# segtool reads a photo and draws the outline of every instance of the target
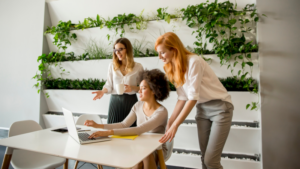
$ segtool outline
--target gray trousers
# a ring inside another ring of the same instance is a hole
[[[197,113],[195,118],[197,123],[199,144],[202,155],[201,159],[202,161],[202,169],[223,169],[223,168],[220,162],[221,160],[221,155],[227,138],[230,130],[234,106],[231,103],[220,100],[213,100],[201,104],[197,104],[196,109],[197,107]]]

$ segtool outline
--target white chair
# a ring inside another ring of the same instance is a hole
[[[165,161],[166,163],[170,158],[172,154],[173,150],[174,141],[174,137],[173,140],[171,142],[167,141],[166,144],[166,146],[168,150],[166,156],[167,157],[164,157],[162,149],[162,147],[160,147],[157,149],[158,153],[158,157],[159,163],[161,169],[166,169]]]
[[[1,166],[4,168],[9,167],[9,161],[11,161],[11,163],[14,169],[51,169],[56,168],[64,164],[64,168],[68,169],[67,168],[68,162],[69,161],[64,158],[57,157],[49,155],[34,152],[23,150],[15,149],[8,147],[7,147],[5,155],[3,162],[7,160],[8,162],[8,166]],[[41,130],[42,130],[41,126],[36,122],[32,120],[26,120],[24,121],[19,121],[12,124],[9,131],[9,137],[36,131]],[[22,141],[23,140],[20,140],[20,145]]]
[[[99,115],[93,114],[85,114],[81,115],[78,119],[76,123],[76,125],[84,125],[84,122],[87,120],[92,120],[99,124],[102,124],[102,121]],[[75,163],[74,169],[77,169],[78,163],[77,159]],[[97,165],[98,169],[102,169],[104,168],[100,165]]]

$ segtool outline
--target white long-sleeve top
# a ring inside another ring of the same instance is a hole
[[[219,100],[225,101],[231,103],[231,97],[214,72],[203,58],[196,55],[192,55],[188,56],[188,68],[186,73],[185,74],[185,81],[184,85],[178,88],[177,87],[178,100],[197,100],[197,104],[206,102],[212,100],[221,99]]]
[[[163,106],[161,106],[157,109],[154,112],[151,116],[148,116],[144,113],[143,108],[144,102],[142,101],[138,101],[132,108],[130,113],[128,115],[123,121],[119,123],[109,124],[104,124],[104,129],[113,129],[115,135],[139,135],[146,132],[153,133],[157,133],[164,134],[165,132],[168,119],[168,113],[167,109]],[[165,142],[162,146],[163,151],[164,153],[165,158],[167,153],[167,148]],[[137,126],[135,127],[129,127],[136,121]]]
[[[139,135],[146,132],[164,134],[165,132],[166,127],[168,118],[168,113],[167,109],[163,106],[161,106],[156,110],[154,112],[151,116],[148,116],[144,113],[143,108],[144,102],[142,101],[138,101],[132,108],[130,113],[128,115],[122,122],[118,123],[108,124],[104,124],[104,129],[113,129],[115,135]],[[135,127],[129,127],[136,121],[137,126]]]
[[[142,65],[139,63],[135,62],[135,65],[131,72],[127,73],[125,76],[121,73],[120,69],[117,69],[115,72],[113,63],[110,63],[109,65],[107,77],[107,80],[103,88],[106,88],[108,92],[105,94],[117,94],[116,90],[115,89],[115,84],[126,84],[131,86],[135,86],[139,85],[142,79],[141,75],[143,71],[144,70]],[[135,91],[131,91],[133,92],[128,92],[125,94],[134,94],[138,93]]]

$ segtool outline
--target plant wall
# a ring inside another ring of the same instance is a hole
[[[131,14],[121,14],[114,17],[106,19],[98,15],[94,18],[89,17],[74,25],[71,20],[66,22],[60,21],[57,25],[47,29],[45,33],[54,35],[53,40],[53,44],[57,46],[58,50],[56,53],[52,52],[48,54],[43,54],[38,57],[39,67],[39,73],[34,76],[37,81],[35,87],[39,87],[45,85],[49,87],[49,83],[53,79],[49,70],[49,65],[53,64],[60,67],[62,73],[69,73],[60,64],[60,62],[67,61],[87,60],[96,59],[108,59],[112,56],[102,47],[90,45],[84,54],[75,56],[74,52],[66,53],[66,49],[72,44],[72,41],[77,41],[77,35],[71,30],[82,30],[95,27],[99,27],[99,29],[106,27],[114,33],[105,35],[111,45],[113,37],[123,37],[125,34],[125,27],[128,27],[130,31],[137,31],[147,29],[147,22],[158,20],[163,20],[168,23],[175,22],[179,19],[185,21],[187,26],[196,29],[193,33],[197,40],[194,43],[195,47],[190,50],[197,54],[202,56],[207,62],[211,61],[202,55],[215,53],[220,59],[220,66],[225,66],[233,72],[237,64],[241,64],[242,69],[237,71],[238,73],[225,80],[221,80],[228,90],[231,86],[240,86],[232,88],[242,88],[255,93],[258,93],[257,84],[252,76],[253,65],[251,52],[258,52],[258,46],[256,42],[247,40],[247,36],[255,31],[250,27],[260,20],[254,4],[248,4],[241,10],[236,10],[237,5],[227,1],[220,3],[216,0],[213,2],[207,2],[196,5],[190,5],[171,14],[167,12],[167,7],[157,9],[157,14],[152,17],[145,17],[142,10],[140,15]],[[134,46],[134,57],[140,57],[157,56],[157,52],[153,49],[142,50],[140,43]],[[252,103],[251,109],[257,109],[257,103]],[[245,71],[246,66],[250,66],[250,72]],[[207,49],[208,44],[213,46],[212,49]],[[251,77],[246,79],[247,74]],[[42,78],[43,73],[46,77]],[[245,107],[249,108],[250,104]]]

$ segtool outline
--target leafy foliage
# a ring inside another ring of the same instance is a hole
[[[112,55],[109,55],[107,48],[103,47],[104,46],[100,43],[98,43],[94,40],[90,40],[86,47],[85,52],[88,53],[88,56],[90,60],[93,59],[111,59],[112,57]]]
[[[92,78],[79,80],[79,79],[74,80],[58,78],[59,79],[49,79],[45,80],[44,84],[47,89],[73,89],[94,90],[102,90],[103,86],[104,86],[106,81],[102,79],[103,80],[97,79],[90,79]],[[257,82],[255,80],[251,79],[240,80],[233,77],[229,77],[225,79],[220,79],[221,82],[228,91],[250,91],[257,92],[257,87],[256,87],[256,91],[254,86],[258,86],[257,85]],[[169,86],[171,91],[176,91],[176,87],[170,82],[169,81]],[[250,81],[252,83],[249,85]]]
[[[197,27],[197,30],[192,33],[197,35],[196,36],[197,41],[193,43],[198,47],[194,49],[196,54],[202,54],[206,51],[207,41],[213,44],[213,51],[217,54],[220,59],[220,65],[227,65],[232,71],[236,64],[236,61],[234,65],[229,62],[232,60],[239,61],[242,66],[242,75],[246,75],[250,72],[243,72],[246,65],[252,69],[253,64],[250,52],[254,52],[257,51],[257,45],[252,42],[253,41],[248,42],[246,41],[245,34],[250,32],[252,30],[248,23],[254,23],[258,21],[258,15],[255,8],[254,4],[250,4],[246,5],[244,9],[240,11],[235,10],[236,4],[231,3],[227,1],[220,3],[216,0],[211,3],[202,3],[198,5],[189,5],[188,7],[181,10],[183,13],[183,17],[186,21],[186,24],[190,27]],[[241,26],[238,28],[236,25],[239,21]],[[203,43],[203,36],[206,41]],[[237,56],[238,53],[242,53],[241,54]],[[249,74],[252,75],[252,72]]]
[[[228,91],[250,91],[255,93],[259,92],[258,91],[257,81],[252,78],[243,79],[239,79],[235,77],[228,77],[226,78],[221,78],[219,79],[220,81],[223,85]]]
[[[59,21],[58,26],[48,27],[45,33],[49,33],[53,35],[54,35],[53,40],[54,40],[53,43],[54,44],[60,49],[66,50],[67,49],[67,45],[71,45],[71,39],[77,40],[77,35],[74,33],[69,32],[76,27],[74,27],[74,23],[73,25],[70,20],[67,22]]]
[[[90,90],[102,90],[103,86],[104,86],[106,81],[97,79],[90,79],[92,78],[80,80],[76,79],[77,80],[63,79],[59,78],[57,79],[49,79],[45,80],[44,84],[47,89],[71,89]]]
[[[255,24],[260,20],[254,4],[248,4],[241,10],[236,10],[237,3],[234,4],[229,1],[218,3],[218,0],[211,3],[207,2],[196,5],[190,5],[186,8],[181,9],[181,14],[170,14],[166,12],[168,8],[159,8],[157,11],[156,19],[162,19],[169,23],[172,19],[181,18],[186,21],[186,25],[192,28],[196,26],[197,30],[192,33],[196,35],[197,42],[194,42],[195,47],[193,52],[203,57],[208,63],[212,59],[206,58],[202,54],[216,54],[220,59],[220,65],[226,65],[232,72],[239,63],[242,68],[238,73],[231,78],[224,79],[220,79],[224,86],[231,90],[231,88],[235,90],[245,90],[257,93],[257,83],[252,78],[253,62],[251,52],[258,52],[258,45],[252,41],[246,40],[246,36],[251,33],[252,29],[250,24]],[[106,34],[107,39],[111,44],[115,36],[123,37],[125,33],[125,25],[131,29],[141,30],[147,28],[147,22],[154,19],[144,19],[142,10],[139,16],[132,14],[120,14],[112,18],[105,19],[97,15],[95,19],[87,18],[77,24],[72,24],[71,21],[65,22],[60,21],[58,25],[47,29],[46,33],[50,33],[55,36],[53,43],[60,49],[64,49],[64,52],[58,53],[51,52],[49,55],[43,54],[37,60],[42,62],[39,66],[40,73],[33,77],[39,81],[34,87],[39,87],[46,80],[42,78],[43,71],[47,75],[44,78],[51,77],[51,74],[47,74],[47,63],[53,63],[57,66],[62,61],[67,61],[95,59],[100,59],[110,57],[103,51],[99,50],[95,47],[87,49],[88,53],[75,57],[73,52],[65,53],[68,45],[71,45],[71,40],[77,40],[76,33],[70,33],[71,30],[79,29],[83,30],[88,28],[97,27],[101,29],[105,26],[111,30],[115,30],[115,35]],[[158,54],[155,50],[150,48],[145,51],[138,44],[134,50],[135,57],[140,57],[157,56]],[[213,50],[207,49],[207,43],[213,44]],[[253,102],[251,109],[257,109],[257,103]],[[250,67],[250,72],[245,71],[246,66]],[[62,74],[66,70],[60,67]],[[84,88],[89,88],[87,82]],[[251,76],[247,80],[246,76]],[[249,103],[246,108],[250,107]],[[76,82],[78,87],[79,82]],[[266,17],[263,13],[262,15]]]

